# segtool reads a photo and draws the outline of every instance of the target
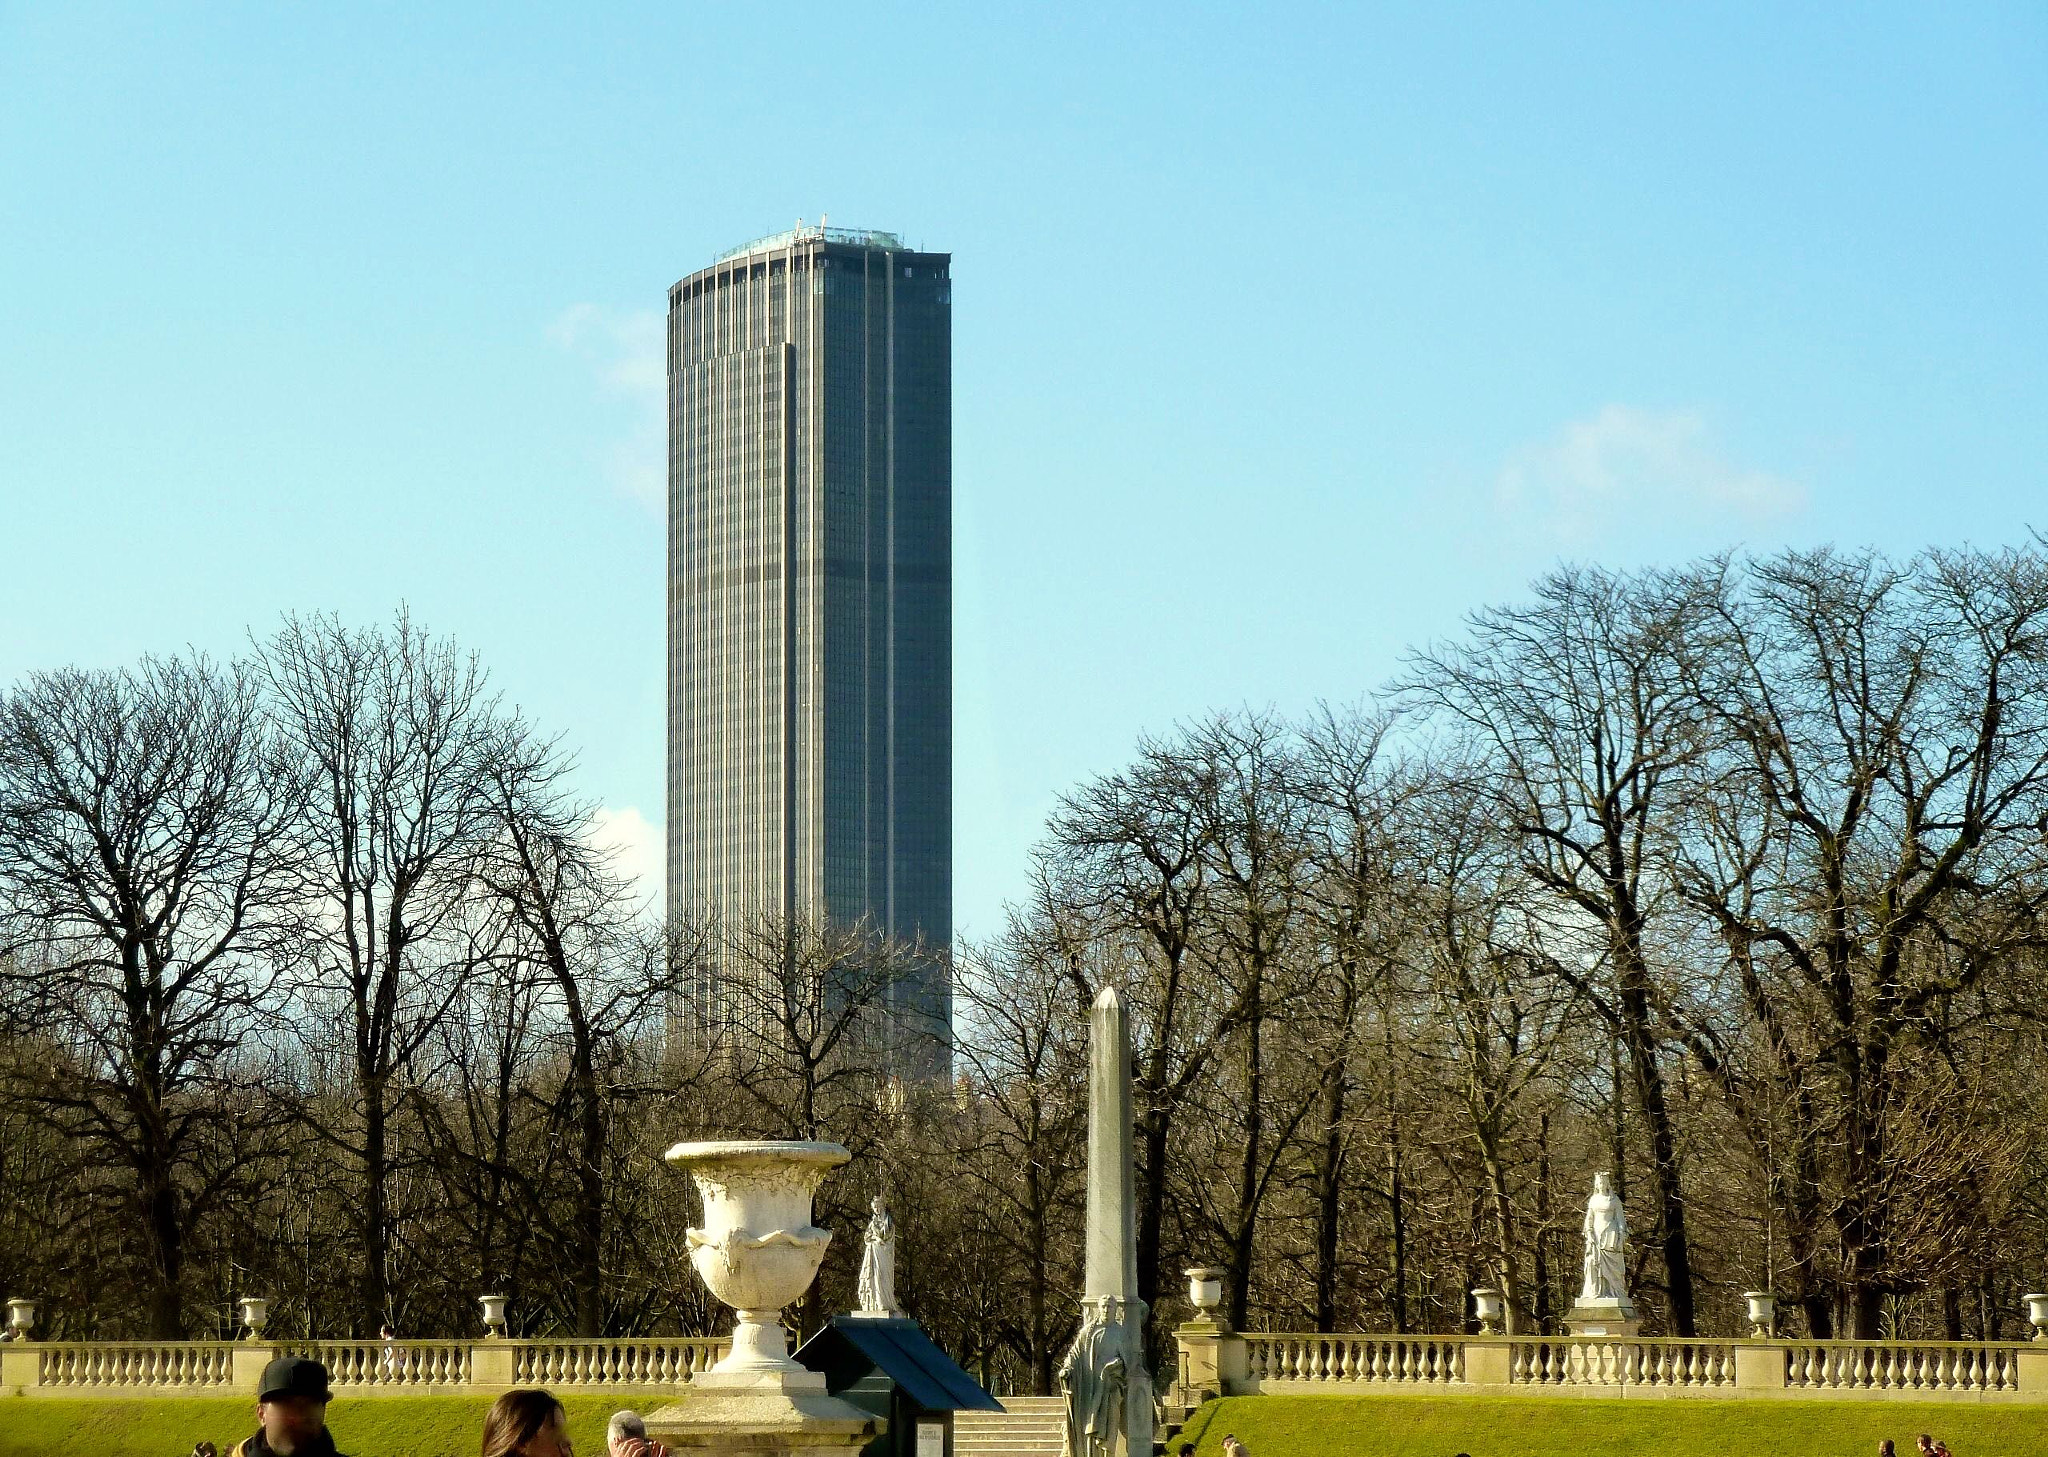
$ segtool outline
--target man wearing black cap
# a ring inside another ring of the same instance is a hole
[[[330,1396],[327,1369],[311,1358],[284,1356],[269,1362],[262,1373],[257,1411],[260,1430],[231,1449],[227,1457],[342,1457],[325,1427],[324,1415]],[[200,1443],[193,1457],[218,1457],[212,1443]]]

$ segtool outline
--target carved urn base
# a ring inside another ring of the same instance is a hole
[[[724,1140],[678,1144],[667,1152],[668,1163],[689,1170],[703,1198],[704,1224],[688,1231],[692,1264],[714,1296],[737,1312],[731,1351],[724,1359],[693,1377],[685,1399],[646,1416],[648,1434],[678,1451],[713,1452],[732,1457],[821,1457],[858,1451],[878,1433],[878,1419],[828,1393],[826,1378],[791,1359],[778,1311],[803,1293],[813,1280],[832,1235],[810,1223],[813,1193],[828,1171],[848,1161],[849,1152],[837,1145],[816,1142]]]
[[[858,1451],[878,1433],[876,1418],[827,1392],[823,1375],[805,1372],[817,1381],[814,1389],[765,1384],[744,1390],[728,1382],[706,1383],[702,1372],[691,1386],[708,1390],[645,1416],[648,1434],[676,1451],[714,1452],[730,1457],[836,1457]]]

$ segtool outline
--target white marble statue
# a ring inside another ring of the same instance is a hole
[[[873,1214],[865,1232],[863,1257],[858,1280],[858,1314],[879,1317],[895,1317],[900,1315],[894,1294],[895,1234],[893,1218],[887,1211],[885,1199],[878,1195],[872,1201]]]
[[[1611,1191],[1609,1174],[1595,1174],[1593,1194],[1589,1198],[1583,1224],[1584,1243],[1583,1280],[1579,1300],[1581,1306],[1599,1302],[1627,1302],[1626,1275],[1627,1225],[1622,1201]]]
[[[1065,1457],[1115,1457],[1123,1450],[1130,1368],[1123,1349],[1127,1340],[1120,1300],[1106,1296],[1087,1311],[1081,1329],[1058,1370],[1058,1379],[1065,1401]]]

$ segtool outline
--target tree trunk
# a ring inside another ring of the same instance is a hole
[[[1324,1074],[1321,1145],[1315,1171],[1316,1225],[1315,1256],[1315,1330],[1331,1331],[1337,1330],[1338,1261],[1340,1248],[1344,1154],[1343,1126],[1348,1078],[1342,1053]]]
[[[151,1246],[150,1288],[148,1294],[148,1327],[152,1338],[160,1340],[184,1339],[182,1298],[183,1234],[168,1162],[145,1175],[146,1220]]]
[[[1138,1172],[1139,1196],[1137,1239],[1137,1274],[1140,1298],[1146,1302],[1148,1332],[1155,1324],[1159,1282],[1166,1175],[1166,1151],[1172,1121],[1156,1101],[1139,1117],[1144,1156]]]
[[[1228,1317],[1233,1329],[1244,1330],[1248,1325],[1250,1276],[1254,1260],[1257,1215],[1260,1205],[1260,1164],[1264,1155],[1263,1122],[1262,1011],[1254,988],[1246,1029],[1247,1044],[1244,1135],[1234,1235],[1232,1243]]]
[[[1658,1226],[1672,1333],[1687,1339],[1695,1335],[1695,1292],[1675,1135],[1652,1027],[1647,973],[1639,952],[1639,940],[1631,936],[1617,949],[1620,974],[1618,1000],[1639,1103],[1649,1135],[1652,1177],[1658,1212]]]
[[[1552,1335],[1551,1273],[1549,1257],[1550,1227],[1552,1213],[1550,1143],[1550,1113],[1546,1109],[1538,1115],[1538,1157],[1536,1195],[1536,1231],[1533,1254],[1533,1301],[1532,1312],[1537,1334]]]
[[[366,1070],[361,1076],[364,1105],[363,1153],[364,1199],[362,1226],[363,1250],[358,1317],[361,1336],[373,1336],[388,1317],[387,1244],[389,1158],[385,1076]]]

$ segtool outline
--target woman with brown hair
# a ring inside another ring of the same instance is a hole
[[[574,1457],[564,1406],[547,1391],[530,1389],[507,1391],[496,1400],[485,1419],[480,1457]]]

